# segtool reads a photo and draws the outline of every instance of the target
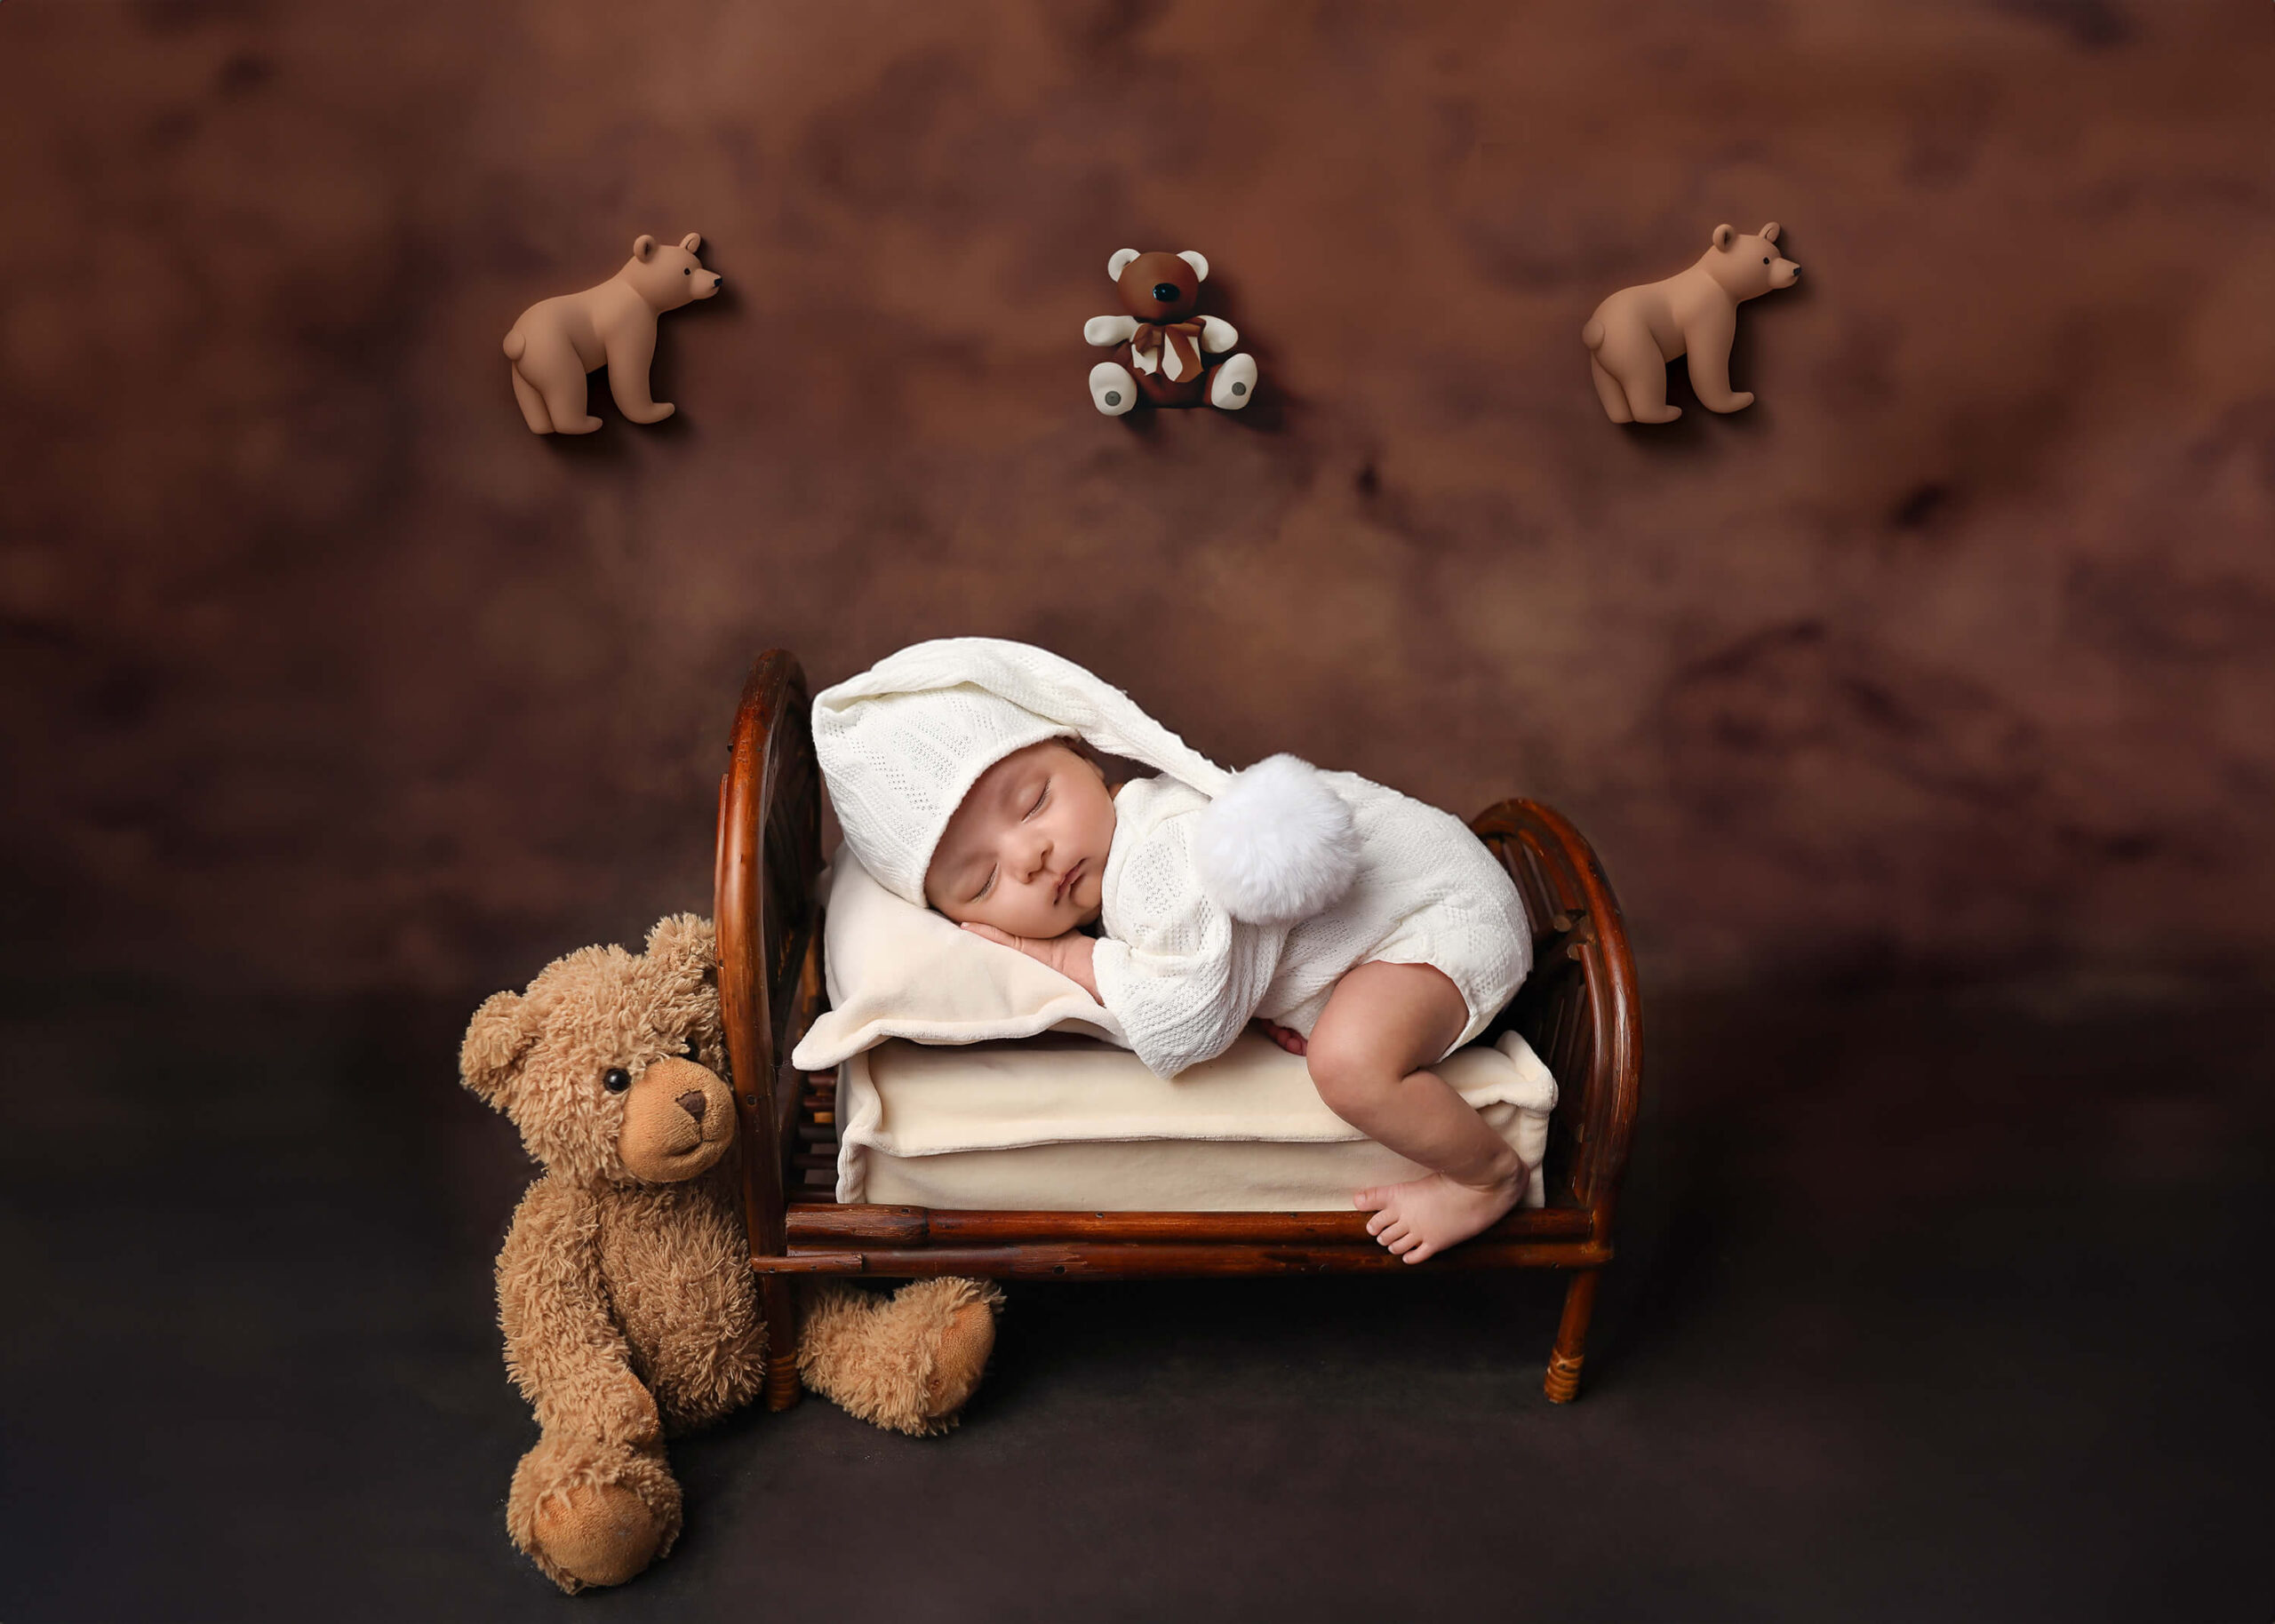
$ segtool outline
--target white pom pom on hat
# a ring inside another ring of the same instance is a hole
[[[1147,715],[1125,694],[1075,664],[1044,649],[1005,640],[967,638],[917,643],[816,696],[812,712],[814,745],[849,847],[866,870],[904,901],[924,905],[923,878],[947,822],[979,774],[1015,750],[1045,738],[1072,735],[1110,754],[1138,760],[1211,797],[1196,832],[1196,862],[1204,891],[1233,918],[1257,924],[1286,924],[1320,912],[1346,892],[1357,872],[1359,840],[1347,808],[1316,769],[1291,756],[1275,756],[1239,775],[1228,774]]]
[[[1259,924],[1291,924],[1323,912],[1344,896],[1357,878],[1361,851],[1360,837],[1348,806],[1315,768],[1290,754],[1274,755],[1234,776],[1229,786],[1200,813],[1193,850],[1204,893],[1234,918]]]

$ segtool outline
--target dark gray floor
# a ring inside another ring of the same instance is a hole
[[[1037,1287],[1015,1292],[989,1382],[952,1437],[923,1443],[881,1434],[812,1399],[784,1417],[749,1413],[675,1448],[690,1517],[677,1554],[625,1589],[565,1601],[508,1547],[499,1522],[505,1483],[534,1429],[500,1370],[487,1270],[526,1170],[507,1126],[455,1088],[451,1061],[466,1003],[238,1006],[84,994],[6,1015],[7,1130],[0,1141],[0,1620],[597,1618],[881,1620],[1409,1620],[1447,1611],[1558,1620],[2242,1619],[2275,1617],[2269,1489],[2275,1034],[2259,1008],[2235,1004],[2057,1019],[1984,1001],[1891,998],[1801,1007],[1661,1000],[1654,1010],[1645,1126],[1579,1405],[1551,1407],[1538,1391],[1560,1289],[1546,1275]]]

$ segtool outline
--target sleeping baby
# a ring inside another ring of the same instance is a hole
[[[1354,1192],[1370,1232],[1393,1253],[1416,1262],[1476,1234],[1518,1204],[1531,1170],[1431,1066],[1486,1029],[1529,971],[1530,933],[1514,883],[1460,820],[1352,774],[1321,772],[1285,755],[1230,775],[1081,666],[1028,644],[960,638],[914,645],[815,699],[815,748],[850,850],[889,889],[1073,979],[1117,1019],[1141,1062],[1163,1077],[1221,1055],[1253,1019],[1305,1062],[1322,1100],[1338,1118],[1430,1172],[1419,1180]],[[1098,752],[1133,760],[1159,772],[1110,788]]]

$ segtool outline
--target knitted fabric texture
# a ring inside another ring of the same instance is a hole
[[[942,639],[911,646],[816,697],[812,712],[814,747],[847,842],[869,874],[902,899],[922,906],[924,876],[946,826],[972,785],[987,768],[1015,751],[1051,737],[1075,736],[1106,752],[1138,760],[1209,797],[1221,793],[1232,776],[1151,718],[1123,693],[1074,663],[1042,649],[1000,639]]]
[[[1130,1045],[1151,1071],[1166,1077],[1222,1054],[1257,1014],[1308,1035],[1342,975],[1369,961],[1429,964],[1452,979],[1470,1008],[1470,1020],[1454,1047],[1475,1039],[1513,994],[1530,968],[1530,931],[1516,887],[1497,859],[1459,819],[1353,774],[1327,772],[1320,776],[1351,808],[1361,845],[1357,879],[1336,904],[1294,925],[1261,925],[1233,919],[1209,896],[1193,868],[1193,834],[1207,798],[1168,778],[1141,780],[1124,786],[1116,798],[1116,830],[1104,879],[1102,936],[1092,957],[1101,1001],[1123,1026]]]

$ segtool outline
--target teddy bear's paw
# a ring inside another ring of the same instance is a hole
[[[534,1541],[552,1564],[582,1585],[608,1586],[624,1583],[651,1564],[661,1542],[662,1526],[638,1495],[624,1486],[610,1484],[568,1490],[547,1498],[534,1511]]]
[[[1114,362],[1103,362],[1094,366],[1090,375],[1090,387],[1094,404],[1102,414],[1111,417],[1122,415],[1133,409],[1138,398],[1138,387],[1135,378],[1126,368]]]
[[[515,1544],[565,1591],[573,1593],[587,1586],[621,1584],[667,1553],[681,1530],[681,1493],[659,1449],[635,1449],[571,1434],[548,1433],[523,1458],[514,1476],[507,1503],[507,1527]]]
[[[799,1366],[806,1385],[873,1425],[921,1437],[947,1431],[981,1379],[994,1341],[994,1314],[1002,1293],[987,1281],[943,1278],[913,1282],[887,1298],[832,1282],[810,1292],[801,1328]]]
[[[953,1310],[938,1333],[930,1374],[925,1384],[922,1413],[928,1421],[938,1421],[959,1413],[979,1385],[995,1341],[994,1300],[973,1295]]]
[[[1210,379],[1209,397],[1211,404],[1227,410],[1240,410],[1249,404],[1253,396],[1257,376],[1257,365],[1251,355],[1242,353],[1230,357],[1217,369]]]

